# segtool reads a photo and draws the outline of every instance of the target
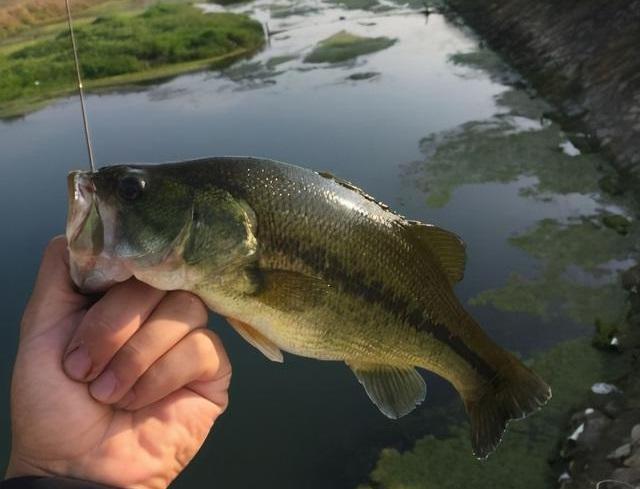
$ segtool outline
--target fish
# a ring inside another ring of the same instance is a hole
[[[493,342],[456,298],[453,288],[464,276],[466,247],[458,235],[434,225],[408,220],[351,183],[326,172],[318,172],[282,162],[250,157],[214,157],[189,161],[153,165],[137,164],[106,166],[96,171],[75,171],[68,174],[69,206],[66,231],[72,278],[81,291],[96,292],[133,277],[161,290],[186,290],[200,297],[211,310],[225,317],[236,332],[273,362],[282,362],[284,352],[320,360],[345,362],[380,411],[393,420],[409,413],[426,398],[426,383],[417,368],[428,370],[449,381],[461,397],[470,420],[471,444],[476,458],[485,458],[497,447],[510,420],[522,418],[542,407],[551,398],[551,388],[519,359]]]

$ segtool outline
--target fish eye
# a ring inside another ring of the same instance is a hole
[[[119,197],[122,199],[129,202],[134,201],[139,198],[145,188],[146,184],[145,180],[139,176],[133,175],[127,175],[119,180],[117,189]]]

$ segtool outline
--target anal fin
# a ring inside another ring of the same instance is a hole
[[[270,360],[281,363],[283,362],[283,356],[282,352],[277,345],[263,335],[254,328],[244,322],[228,317],[226,319],[237,332],[241,336],[248,342],[264,354]]]
[[[389,418],[396,419],[409,413],[426,398],[426,385],[424,380],[413,366],[390,366],[381,364],[346,362],[365,389],[372,402]]]

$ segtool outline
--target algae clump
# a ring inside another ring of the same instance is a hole
[[[337,63],[353,59],[359,56],[383,50],[393,45],[397,40],[384,37],[378,37],[372,38],[355,35],[343,30],[322,41],[304,58],[304,62],[309,63]]]
[[[224,6],[240,4],[241,3],[247,3],[252,0],[207,0],[209,4],[210,3],[213,3]]]
[[[504,311],[526,312],[546,319],[559,312],[564,313],[579,324],[593,324],[594,318],[598,318],[602,321],[616,323],[624,316],[626,309],[626,295],[619,283],[616,270],[611,264],[624,262],[630,258],[632,250],[626,239],[609,229],[599,226],[597,215],[563,221],[548,219],[540,220],[532,229],[510,238],[508,242],[541,261],[540,271],[535,277],[523,277],[513,273],[505,285],[500,288],[485,290],[470,301],[477,305],[490,304]]]
[[[350,10],[354,10],[358,9],[363,10],[369,10],[379,6],[379,2],[376,0],[332,0],[332,2],[342,7]]]
[[[613,230],[619,234],[624,236],[628,234],[630,230],[631,226],[631,221],[621,215],[617,214],[607,214],[602,217],[602,223],[608,228]]]

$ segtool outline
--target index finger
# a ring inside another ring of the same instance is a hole
[[[89,309],[72,337],[66,350],[64,364],[67,374],[75,380],[91,380],[98,376],[117,351],[134,335],[167,293],[133,279],[124,282],[116,285],[107,291],[104,296]]]
[[[69,258],[66,238],[62,236],[57,236],[50,241],[44,253],[35,283],[33,292],[25,311],[21,325],[21,334],[30,336],[39,334],[54,326],[69,315],[85,307],[89,304],[90,299],[76,291],[69,270]]]

